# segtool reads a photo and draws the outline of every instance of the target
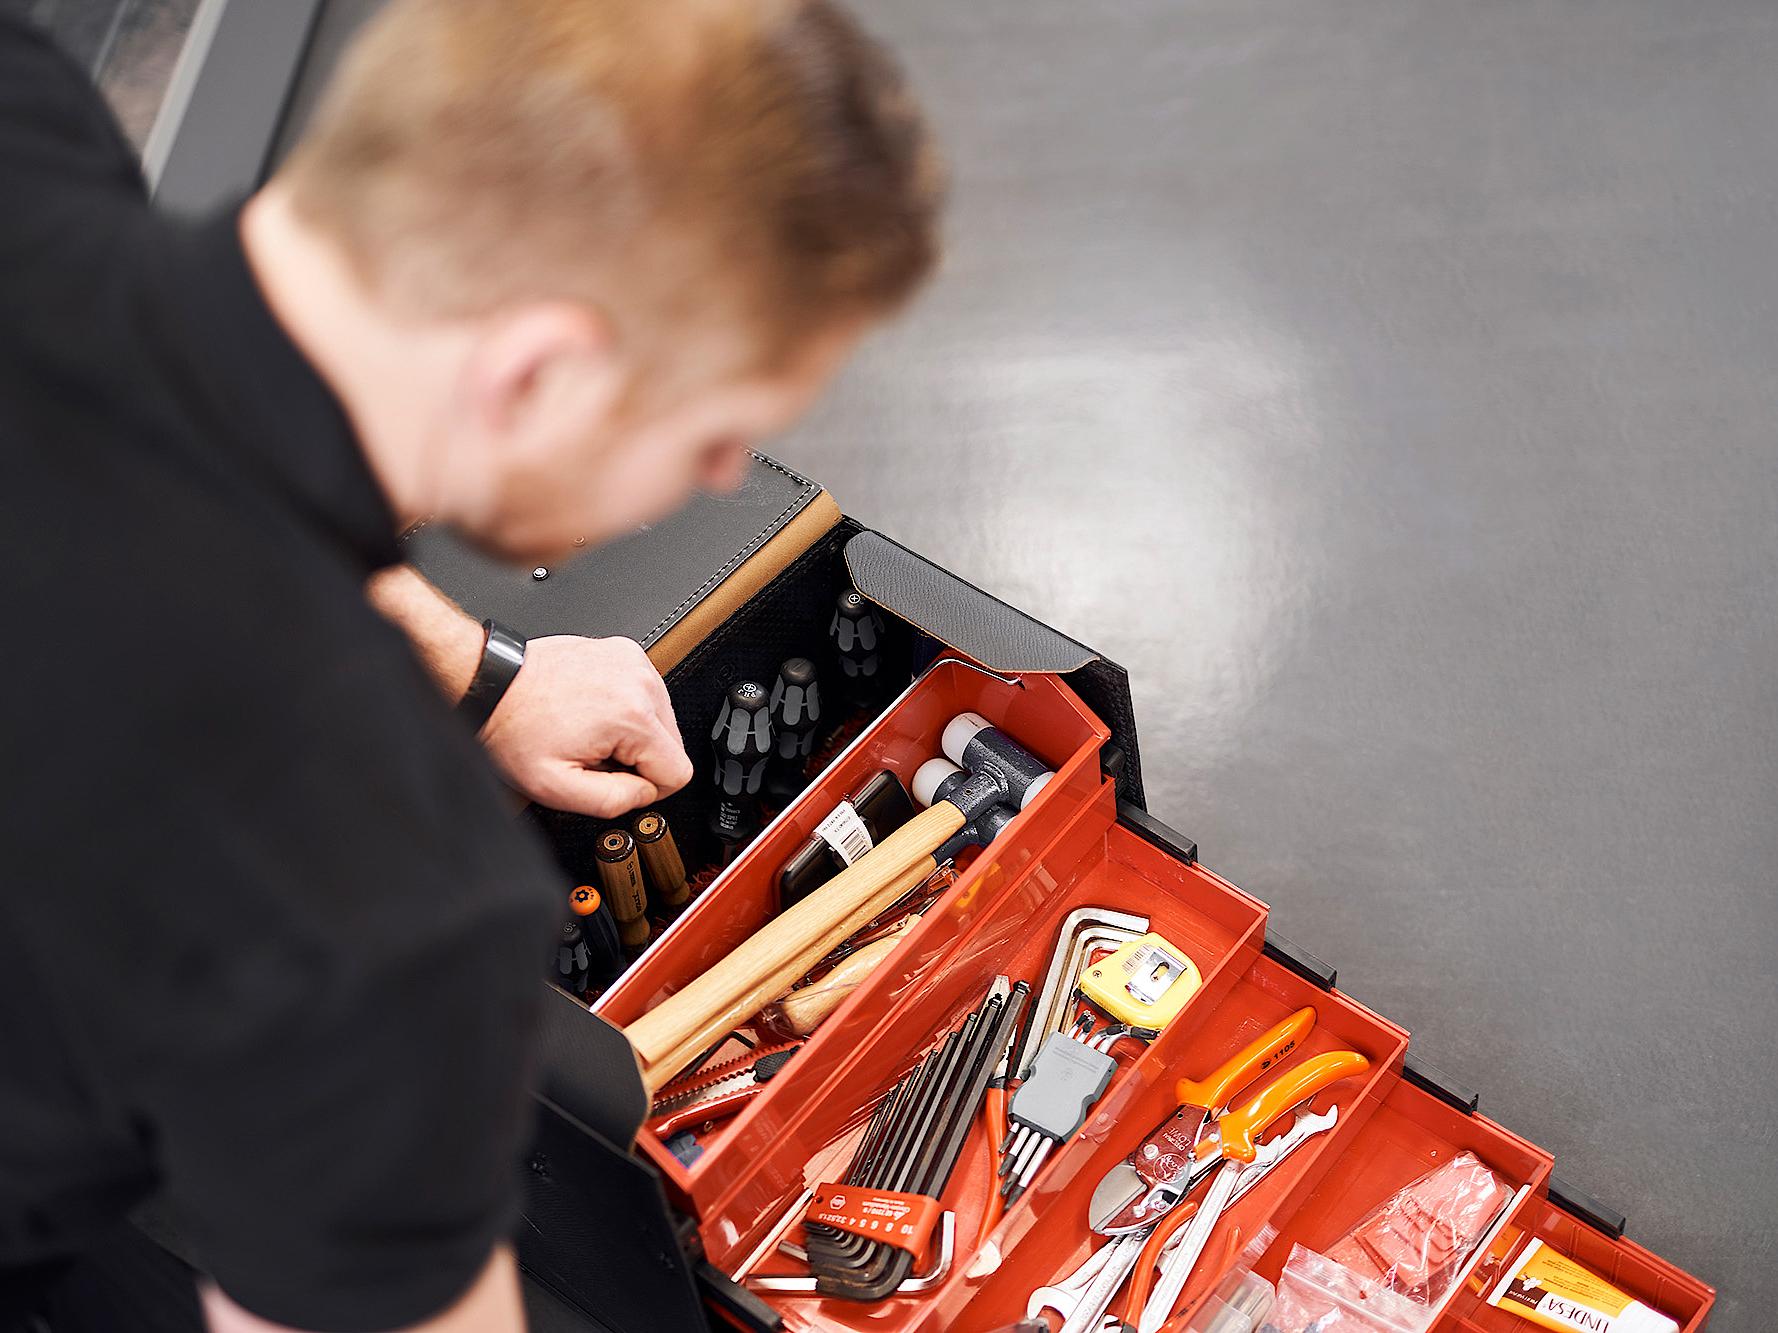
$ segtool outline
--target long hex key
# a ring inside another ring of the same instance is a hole
[[[918,1164],[939,1124],[972,1051],[975,1038],[982,1022],[981,1011],[969,1014],[958,1032],[924,1101],[913,1118],[910,1133],[884,1187],[898,1191],[912,1190],[918,1186]],[[861,1243],[853,1249],[852,1268],[866,1260],[879,1244],[864,1237],[851,1237]]]
[[[892,1125],[896,1106],[904,1099],[911,1083],[920,1070],[918,1064],[895,1082],[879,1101],[873,1113],[865,1134],[854,1154],[841,1183],[852,1185],[860,1184],[876,1156],[880,1152],[885,1136]],[[814,1224],[810,1224],[808,1230],[823,1230]]]
[[[923,1114],[921,1130],[904,1162],[895,1189],[924,1194],[934,1154],[955,1113],[956,1106],[979,1061],[982,1036],[993,1026],[1002,1002],[997,997],[985,1003],[965,1025],[963,1035],[940,1092]],[[912,1254],[905,1250],[873,1241],[867,1244],[864,1263],[844,1279],[848,1285],[861,1285],[867,1290],[873,1289],[890,1273],[902,1269],[890,1284],[891,1289],[911,1271]]]
[[[913,1189],[930,1197],[941,1192],[953,1170],[1007,1036],[1007,1019],[1017,1017],[1011,992],[1005,998],[993,997],[984,1005],[984,1022],[978,1027],[974,1046],[966,1062],[966,1075],[946,1105],[946,1120],[940,1133],[927,1145]],[[912,1254],[885,1246],[872,1283],[856,1294],[866,1299],[879,1299],[897,1286],[912,1268]],[[1019,991],[1017,1003],[1022,1003],[1029,986]]]
[[[877,1188],[907,1135],[909,1110],[920,1102],[937,1073],[939,1058],[946,1046],[942,1045],[931,1052],[907,1075],[899,1089],[893,1114],[886,1123],[875,1150],[866,1161],[855,1160],[853,1171],[848,1173],[847,1182],[862,1187]],[[849,1233],[813,1224],[805,1230],[812,1271],[830,1265],[837,1267],[843,1262],[843,1248]]]
[[[917,1192],[931,1196],[941,1191],[955,1166],[999,1056],[1006,1044],[1010,1022],[1014,1023],[1030,988],[1022,982],[1007,997],[993,996],[984,1005],[968,1057],[961,1063],[965,1074],[944,1107],[945,1119],[938,1136],[927,1142],[912,1186]],[[894,1290],[911,1270],[913,1257],[907,1250],[879,1244],[879,1256],[870,1280],[847,1293],[868,1300],[881,1299]]]
[[[844,1183],[856,1186],[872,1186],[886,1156],[892,1149],[902,1125],[901,1113],[918,1097],[925,1081],[933,1075],[932,1052],[904,1075],[885,1100],[883,1121],[873,1131],[869,1131],[844,1179]],[[817,1224],[805,1226],[806,1245],[811,1255],[837,1243],[845,1233]]]
[[[975,1017],[973,1013],[960,1029],[953,1029],[926,1061],[920,1086],[903,1106],[896,1130],[877,1168],[863,1183],[869,1187],[896,1190],[904,1188],[908,1164],[950,1080],[951,1072],[960,1057],[966,1036],[973,1031]],[[868,1261],[876,1243],[862,1236],[825,1228],[820,1247],[810,1246],[811,1269],[824,1280],[836,1285]]]
[[[900,1189],[907,1161],[949,1076],[961,1048],[960,1032],[953,1030],[928,1060],[929,1073],[911,1097],[878,1169],[860,1183],[871,1188]],[[872,1244],[866,1237],[823,1228],[822,1245],[810,1244],[811,1268],[815,1268],[818,1252],[821,1266],[831,1269],[834,1277],[860,1263]]]

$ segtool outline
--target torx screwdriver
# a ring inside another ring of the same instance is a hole
[[[598,988],[607,985],[622,972],[625,962],[616,925],[611,912],[597,889],[587,884],[575,888],[569,895],[570,908],[581,928],[587,951],[591,985]]]

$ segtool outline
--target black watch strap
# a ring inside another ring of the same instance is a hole
[[[480,664],[456,711],[478,733],[491,716],[520,670],[525,656],[525,641],[494,620],[483,620],[486,637]]]

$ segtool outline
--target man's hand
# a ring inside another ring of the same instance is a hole
[[[554,636],[529,640],[523,665],[482,732],[483,743],[510,783],[524,796],[550,807],[607,819],[652,803],[686,785],[694,772],[683,748],[664,682],[639,645],[630,639]],[[409,637],[430,672],[453,703],[461,698],[474,675],[484,642],[482,627],[409,566],[398,566],[374,575],[367,590],[370,602]]]
[[[609,819],[652,803],[686,785],[694,771],[684,749],[664,682],[642,648],[632,639],[553,636],[528,641],[523,666],[482,732],[483,744],[514,787],[543,806]]]

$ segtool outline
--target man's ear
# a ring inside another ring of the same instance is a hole
[[[491,434],[508,438],[524,436],[540,414],[554,416],[572,402],[575,417],[614,405],[621,393],[621,369],[610,325],[595,309],[569,302],[540,302],[502,312],[490,318],[472,353],[468,369],[468,390],[472,408]]]

